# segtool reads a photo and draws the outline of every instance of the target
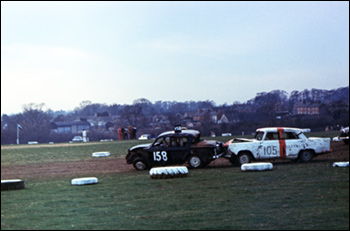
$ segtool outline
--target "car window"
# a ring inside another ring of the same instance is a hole
[[[192,141],[193,145],[194,143],[198,143],[200,140],[200,135],[198,134],[196,134],[193,139]]]
[[[268,132],[266,135],[265,141],[266,140],[278,140],[279,137],[277,132]]]
[[[255,139],[260,140],[262,140],[264,133],[265,132],[257,132],[255,136]]]
[[[169,147],[171,145],[171,141],[170,137],[164,137],[163,140],[162,144],[160,145],[164,147]]]
[[[174,137],[173,136],[171,145],[175,147],[185,147],[187,142],[187,137]]]
[[[171,141],[170,137],[161,137],[159,138],[155,141],[153,146],[169,147],[171,143]]]
[[[283,132],[282,135],[282,139],[288,140],[286,139],[298,139],[298,136],[293,132]]]

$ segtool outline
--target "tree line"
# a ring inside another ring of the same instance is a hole
[[[116,132],[118,127],[131,125],[138,127],[138,133],[143,132],[154,133],[159,131],[154,129],[154,116],[163,116],[168,122],[164,129],[171,129],[172,125],[186,123],[185,113],[196,112],[204,109],[209,111],[221,111],[230,118],[230,122],[218,124],[209,119],[209,115],[205,115],[203,121],[193,128],[200,130],[204,135],[217,134],[228,132],[234,134],[249,133],[262,126],[282,126],[307,127],[319,130],[323,129],[327,126],[349,126],[349,86],[332,90],[325,90],[315,89],[300,91],[294,91],[290,94],[281,90],[257,93],[256,97],[243,103],[235,101],[231,104],[218,105],[213,101],[188,101],[184,102],[170,101],[157,101],[153,103],[144,98],[134,100],[133,104],[129,105],[114,104],[110,105],[84,101],[72,111],[61,111],[43,110],[44,104],[29,104],[24,106],[23,112],[12,115],[3,114],[1,118],[1,144],[11,144],[16,142],[17,130],[17,123],[24,129],[20,131],[21,143],[25,143],[29,141],[36,141],[40,143],[55,142],[63,142],[72,138],[67,135],[56,134],[52,132],[52,122],[62,122],[71,121],[92,116],[113,116],[119,119],[112,124],[116,129],[110,129],[100,133],[96,132],[91,134],[97,140],[106,136],[106,131]],[[321,110],[318,116],[297,115],[292,111],[297,103],[309,104],[317,102]],[[116,134],[111,134],[107,137],[116,137]]]

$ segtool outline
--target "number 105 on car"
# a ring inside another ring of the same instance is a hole
[[[264,147],[264,154],[267,155],[277,155],[278,153],[277,147],[275,146],[268,146]]]

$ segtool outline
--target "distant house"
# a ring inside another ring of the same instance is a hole
[[[206,116],[208,112],[203,112],[202,111],[195,113],[193,116],[193,121],[197,122],[202,121],[206,120],[205,119],[205,115]]]
[[[214,116],[211,108],[202,108],[204,109],[198,108],[197,112],[194,113],[192,118],[194,122],[204,122],[204,121],[208,122],[214,119],[213,116]]]
[[[90,123],[85,120],[78,120],[80,121],[64,122],[52,122],[51,125],[53,131],[57,133],[64,134],[74,134],[81,133],[83,130],[90,131],[91,125],[90,127]]]
[[[308,107],[308,114],[311,115],[319,115],[320,113],[319,114],[320,110],[320,105],[317,103],[312,103],[314,104],[310,104]]]
[[[90,124],[90,129],[96,131],[110,131],[114,130],[114,128],[119,118],[117,116],[113,116],[109,115],[106,114],[102,116],[97,114],[94,115],[96,116],[91,116],[87,118],[87,120]]]
[[[298,115],[319,115],[320,113],[320,104],[316,103],[307,104],[302,102],[299,102],[294,105],[294,113]]]
[[[210,122],[218,124],[225,123],[230,123],[232,122],[227,114],[220,110],[221,111],[214,110],[210,108],[206,108],[204,109],[198,109],[198,111],[196,112],[189,112],[185,113],[184,118],[186,121],[187,122],[201,123],[202,122]]]
[[[227,117],[224,113],[225,112],[220,111],[218,112],[212,112],[212,122],[219,124],[224,123],[230,123],[229,119]]]
[[[238,123],[240,120],[238,114],[238,113],[232,111],[228,111],[224,113],[221,118],[218,122],[219,124],[222,123]]]

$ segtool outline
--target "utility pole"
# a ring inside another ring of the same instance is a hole
[[[22,125],[17,124],[17,144],[19,144],[19,130],[23,130],[24,129],[20,126]]]

